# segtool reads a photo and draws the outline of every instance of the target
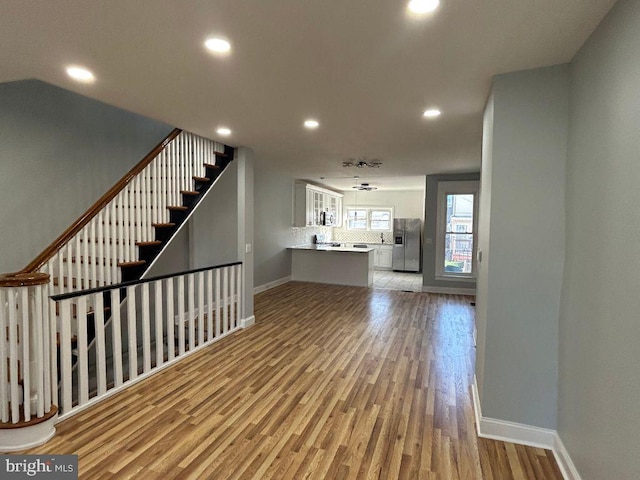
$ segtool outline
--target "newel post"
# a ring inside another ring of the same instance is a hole
[[[26,449],[45,443],[55,434],[54,424],[57,416],[57,372],[56,329],[51,317],[49,297],[49,275],[45,273],[20,273],[0,274],[0,453]]]

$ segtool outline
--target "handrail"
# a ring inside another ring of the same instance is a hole
[[[180,129],[176,128],[164,139],[114,185],[95,203],[70,226],[39,255],[20,272],[23,273],[35,273],[86,225],[112,200],[116,197],[121,190],[133,179],[172,141],[183,131]]]
[[[203,267],[190,270],[171,273],[158,276],[124,282],[91,289],[82,290],[51,296],[50,299],[54,301],[60,301],[91,294],[104,292],[121,288],[143,284],[174,277],[196,273],[204,271],[239,265],[243,265],[243,261],[237,261],[218,265]]]

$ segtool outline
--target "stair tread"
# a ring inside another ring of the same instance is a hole
[[[152,246],[161,245],[163,242],[159,240],[155,240],[151,241],[146,241],[136,242],[135,245],[140,247],[141,246]]]
[[[157,228],[172,227],[176,226],[176,224],[174,223],[168,222],[170,223],[153,223],[152,226]]]
[[[206,182],[210,182],[211,180],[210,178],[206,177],[193,176],[193,179],[197,181]]]
[[[196,191],[183,190],[182,189],[181,194],[188,195],[200,195],[200,192]]]
[[[185,211],[189,210],[189,208],[185,206],[167,206],[168,211],[169,210],[180,211]]]
[[[204,166],[207,168],[219,169],[222,168],[218,165],[206,163],[204,163]]]
[[[118,267],[128,267],[139,266],[143,265],[147,263],[145,260],[138,260],[136,261],[122,262],[118,263]]]

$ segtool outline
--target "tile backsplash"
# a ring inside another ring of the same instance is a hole
[[[291,245],[299,245],[312,244],[313,242],[314,235],[319,234],[325,234],[325,242],[334,241],[332,233],[334,229],[331,227],[322,227],[291,227],[290,231],[291,237]]]
[[[359,232],[336,228],[333,233],[333,241],[348,243],[381,243],[381,232]],[[384,243],[393,244],[393,232],[383,232]]]

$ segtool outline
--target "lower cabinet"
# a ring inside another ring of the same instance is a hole
[[[374,258],[374,268],[382,270],[388,270],[392,269],[392,259],[393,245],[386,245],[372,244],[372,246],[376,248]]]

